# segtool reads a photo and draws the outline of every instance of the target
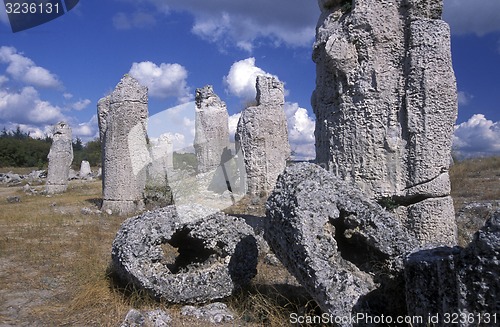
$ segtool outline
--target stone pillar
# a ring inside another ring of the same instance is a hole
[[[424,244],[437,240],[445,245],[456,244],[456,228],[448,174],[452,139],[457,112],[457,89],[451,59],[449,26],[440,19],[443,1],[411,0],[390,0],[381,2],[372,0],[338,1],[321,0],[320,4],[321,12],[313,54],[317,69],[316,88],[311,99],[316,118],[316,146],[317,162],[343,179],[354,183],[375,200],[394,202],[397,207],[396,212],[405,225]]]
[[[155,144],[151,144],[150,151],[152,160],[152,164],[149,168],[148,179],[151,185],[160,185],[164,186],[168,176],[168,172],[173,170],[173,144],[171,139],[168,134],[162,134],[159,138]]]
[[[289,144],[286,117],[284,111],[284,84],[272,76],[258,76],[256,82],[257,95],[256,97],[257,105],[244,109],[238,122],[235,138],[237,153],[241,151],[246,172],[247,194],[252,195],[258,195],[269,194],[275,187],[277,178],[285,169],[287,160],[291,153]]]
[[[84,160],[81,163],[79,175],[80,178],[84,178],[89,177],[92,173],[91,169],[90,164],[88,161]]]
[[[121,215],[131,214],[144,208],[143,195],[146,180],[147,168],[151,161],[147,143],[148,96],[146,87],[139,85],[138,81],[126,74],[111,94],[98,102],[98,111],[100,134],[103,153],[102,159],[103,175],[103,201],[102,210],[108,210]]]
[[[48,156],[49,163],[48,168],[46,190],[47,194],[56,194],[65,192],[67,188],[70,168],[73,159],[72,136],[72,131],[69,125],[64,122],[59,122],[54,126],[53,137],[53,141]]]
[[[197,173],[203,173],[215,170],[221,165],[222,156],[225,149],[229,148],[229,139],[228,114],[226,104],[214,93],[212,85],[208,85],[203,88],[196,89],[195,133],[194,146],[198,163],[197,168]]]

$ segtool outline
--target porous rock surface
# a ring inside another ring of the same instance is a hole
[[[53,135],[53,141],[48,156],[49,163],[48,164],[48,169],[46,187],[47,194],[56,194],[65,192],[67,188],[70,169],[71,164],[73,160],[72,131],[69,125],[64,122],[59,122],[54,126]]]
[[[92,175],[91,167],[89,162],[85,160],[84,159],[81,163],[79,175],[80,178],[84,178],[89,177]]]
[[[172,326],[172,319],[168,313],[164,311],[160,310],[155,310],[144,312],[134,309],[130,309],[120,327],[165,327]]]
[[[257,105],[244,109],[238,122],[235,138],[237,153],[241,151],[240,165],[247,174],[241,178],[242,182],[246,179],[246,193],[250,195],[257,195],[270,193],[276,184],[276,180],[286,167],[286,162],[290,155],[286,117],[284,111],[284,84],[274,77],[261,75],[257,77],[256,84],[257,94],[256,99]]]
[[[196,105],[195,114],[195,133],[194,146],[197,159],[197,173],[204,173],[214,170],[223,163],[223,155],[225,150],[229,148],[229,138],[228,115],[226,104],[215,94],[211,85],[196,89],[195,100]]]
[[[352,0],[320,0],[321,15],[318,23],[313,55],[317,70],[316,88],[312,97],[312,105],[317,119],[315,132],[317,161],[344,180],[354,182],[373,199],[390,198],[399,205],[398,216],[423,244],[436,240],[445,245],[454,245],[456,241],[456,228],[448,175],[452,138],[457,112],[457,89],[451,59],[449,26],[441,20],[442,0]]]
[[[98,118],[102,148],[103,188],[103,199],[102,210],[124,215],[144,209],[143,192],[145,186],[147,171],[147,167],[151,160],[147,145],[146,125],[148,114],[148,97],[147,88],[140,85],[137,80],[126,74],[118,84],[112,94],[98,101]]]
[[[476,326],[480,325],[493,326],[498,324],[498,314],[500,314],[500,304],[498,300],[500,295],[500,211],[496,211],[486,223],[483,228],[476,233],[471,243],[464,249],[457,247],[445,247],[421,250],[410,255],[405,261],[406,292],[408,311],[409,315],[432,316],[440,315],[441,319],[434,326],[449,326],[451,323],[446,324],[443,318],[447,314],[454,314],[458,315],[456,326]],[[427,324],[422,324],[414,326],[427,326]]]
[[[287,168],[279,178],[275,189],[268,200],[266,214],[268,219],[265,237],[279,259],[304,287],[324,311],[338,317],[345,317],[357,312],[382,313],[386,314],[404,311],[404,296],[399,288],[402,278],[403,255],[409,252],[417,246],[418,242],[408,234],[402,225],[395,217],[356,188],[340,180],[336,176],[317,165],[308,163],[300,163]]]
[[[120,228],[113,243],[112,258],[114,269],[123,280],[148,291],[155,297],[171,303],[201,303],[229,296],[236,289],[248,283],[256,274],[257,254],[257,246],[251,228],[240,219],[219,213],[187,219],[178,216],[175,206],[170,206],[127,219]],[[172,247],[177,248],[178,256],[173,260]],[[170,248],[170,252],[164,252],[162,244]]]

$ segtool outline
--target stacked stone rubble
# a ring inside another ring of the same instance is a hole
[[[144,205],[143,200],[143,192],[146,180],[147,166],[151,161],[147,144],[146,126],[148,114],[147,88],[142,86],[131,76],[125,75],[111,94],[98,102],[98,116],[102,148],[103,186],[103,201],[102,210],[110,210],[121,215],[129,214],[142,209]]]
[[[197,173],[203,173],[213,171],[222,164],[224,149],[229,149],[229,139],[228,114],[226,104],[215,94],[211,85],[208,85],[203,88],[196,89],[195,135],[194,146],[196,152],[197,162]]]
[[[316,145],[317,161],[343,179],[354,182],[371,197],[378,199],[389,199],[399,205],[398,216],[423,244],[436,240],[448,245],[456,242],[456,229],[448,174],[453,128],[457,113],[457,100],[456,85],[451,60],[449,26],[441,19],[442,1],[412,0],[357,0],[351,1],[319,0],[321,11],[313,57],[317,67],[317,86],[311,99],[316,118]]]
[[[47,194],[56,194],[65,192],[67,188],[70,169],[71,164],[73,160],[72,133],[70,126],[64,122],[59,122],[54,126],[53,137],[53,141],[48,156],[49,163],[48,166],[46,189]]]
[[[237,153],[241,151],[246,177],[246,184],[247,194],[254,195],[268,194],[273,190],[278,176],[285,170],[286,162],[290,155],[286,117],[284,111],[284,84],[272,76],[258,76],[256,83],[257,94],[256,99],[257,105],[244,109],[238,122],[235,138]]]

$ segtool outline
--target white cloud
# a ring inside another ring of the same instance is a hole
[[[37,125],[52,124],[64,119],[64,116],[61,112],[60,108],[40,99],[39,94],[36,89],[30,86],[24,88],[18,93],[14,93],[3,90],[0,90],[0,121],[9,122],[15,122],[21,124],[33,124]]]
[[[72,98],[73,98],[73,94],[69,93],[64,93],[63,95],[64,99],[68,100]]]
[[[72,130],[73,138],[79,138],[83,141],[86,142],[94,139],[98,137],[99,137],[98,122],[97,115],[93,115],[89,121],[88,122],[76,124],[72,126]]]
[[[128,30],[134,28],[140,28],[140,29],[153,27],[156,23],[156,19],[155,19],[154,15],[147,13],[138,11],[130,15],[122,12],[117,13],[113,17],[113,24],[116,29],[121,30]]]
[[[450,25],[452,33],[457,35],[464,34],[475,34],[480,36],[492,32],[496,32],[500,31],[500,1],[496,0],[482,0],[478,1],[462,0],[444,0],[444,6],[443,17]]]
[[[130,70],[129,74],[138,80],[143,85],[147,86],[149,91],[150,96],[159,98],[176,97],[180,103],[185,103],[191,100],[193,97],[187,85],[187,80],[188,72],[183,66],[175,63],[173,64],[162,63],[158,66],[150,61],[136,63],[134,62]]]
[[[287,119],[289,141],[294,158],[300,160],[309,160],[315,158],[315,136],[314,138],[315,123],[314,119],[309,116],[308,111],[304,108],[299,107],[298,103],[292,103],[286,102],[284,108]]]
[[[17,52],[17,49],[13,47],[2,46],[0,49],[0,63],[8,64],[6,72],[15,79],[32,86],[46,88],[57,88],[61,87],[61,83],[56,75],[53,74],[48,70],[42,67],[36,66],[34,62],[30,59]]]
[[[9,81],[9,78],[7,76],[1,75],[0,76],[0,86],[1,86],[5,83]]]
[[[241,116],[241,113],[239,113],[229,116],[228,120],[229,134],[230,138],[230,142],[235,142],[235,134],[237,129],[237,125],[239,120]]]
[[[75,102],[71,106],[71,108],[77,111],[80,111],[86,108],[91,104],[91,100],[87,99],[86,99]]]
[[[459,91],[457,95],[458,100],[458,104],[464,106],[468,105],[470,102],[474,97],[474,96],[468,93],[463,91]]]
[[[255,59],[254,57],[236,62],[232,65],[227,76],[224,77],[224,83],[227,89],[227,92],[241,98],[245,101],[250,101],[255,100],[256,94],[256,79],[258,75],[275,76],[268,73],[255,65]]]
[[[288,46],[310,47],[314,38],[315,28],[320,12],[317,4],[311,1],[269,0],[240,1],[228,0],[209,1],[203,0],[169,0],[167,6],[163,0],[144,0],[135,2],[139,7],[148,2],[156,7],[159,12],[166,13],[173,11],[182,11],[187,12],[194,16],[194,24],[192,28],[192,32],[208,41],[217,43],[225,47],[229,44],[248,51],[252,50],[257,40],[261,41],[265,39],[275,44],[284,44]],[[121,0],[131,3],[129,0]]]
[[[148,136],[151,138],[158,138],[164,134],[170,135],[173,142],[174,151],[185,150],[192,153],[195,131],[195,102],[188,102],[172,108],[169,108],[148,118]]]
[[[453,144],[454,149],[457,154],[462,157],[480,156],[487,155],[500,154],[500,122],[494,122],[485,118],[484,114],[475,114],[467,121],[456,126],[454,135]]]

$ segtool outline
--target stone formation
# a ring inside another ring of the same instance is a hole
[[[48,156],[48,161],[49,159],[46,187],[47,194],[56,194],[65,192],[67,188],[70,168],[73,158],[72,135],[72,131],[69,125],[64,122],[59,122],[54,126],[53,135],[53,141]]]
[[[126,74],[118,84],[112,93],[98,102],[98,116],[102,149],[103,212],[109,210],[122,216],[144,209],[143,195],[147,174],[147,167],[151,162],[148,146],[146,127],[148,115],[148,93],[147,88],[140,85],[137,80]]]
[[[451,57],[449,26],[441,19],[442,1],[414,0],[391,0],[385,1],[363,0],[320,0],[321,11],[313,53],[313,58],[317,68],[316,88],[312,97],[312,105],[317,118],[315,130],[317,162],[343,179],[355,183],[372,198],[388,202],[397,207],[398,216],[423,244],[437,240],[446,245],[456,244],[456,228],[448,172],[450,163],[452,138],[457,112],[457,92]]]
[[[196,89],[195,100],[196,104],[195,121],[195,135],[194,144],[197,160],[197,173],[203,173],[215,170],[222,164],[224,150],[229,148],[229,138],[228,115],[226,104],[215,94],[211,85]]]
[[[246,194],[260,196],[271,192],[275,186],[277,178],[284,170],[291,153],[288,138],[287,123],[284,111],[284,84],[274,77],[266,76],[258,76],[256,82],[257,97],[256,97],[257,105],[244,109],[238,122],[235,138],[236,144],[236,152],[241,152],[243,158],[239,158],[247,177],[240,178],[243,182],[246,178]]]

